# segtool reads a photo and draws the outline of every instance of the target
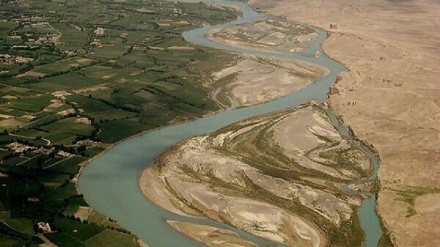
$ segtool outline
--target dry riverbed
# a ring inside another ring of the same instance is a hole
[[[258,56],[235,56],[233,62],[223,65],[221,69],[217,69],[213,71],[204,78],[204,86],[213,89],[212,96],[221,106],[234,108],[267,102],[286,95],[305,87],[329,71],[325,68],[294,60],[282,59],[277,59]]]
[[[381,217],[392,242],[383,239],[380,245],[411,246],[440,246],[439,231],[440,209],[432,205],[439,205],[440,179],[439,125],[440,121],[440,56],[440,33],[435,30],[440,30],[440,5],[438,1],[426,0],[414,1],[366,0],[347,1],[301,0],[296,1],[284,0],[276,1],[252,0],[248,2],[258,10],[291,20],[310,24],[330,31],[330,35],[323,45],[325,52],[345,65],[350,70],[342,75],[330,98],[331,107],[343,118],[345,123],[351,126],[359,138],[373,144],[378,151],[381,159],[381,167],[378,176],[381,186],[378,196],[378,212]]]
[[[272,51],[276,49],[288,52],[302,51],[308,48],[309,44],[317,37],[317,33],[313,29],[290,22],[271,19],[264,19],[251,24],[246,24],[220,29],[215,29],[210,32],[207,38],[217,42],[232,45],[235,47],[239,47],[249,49],[254,49]]]
[[[359,246],[363,238],[363,232],[359,224],[356,210],[362,199],[362,191],[357,195],[349,195],[343,191],[341,185],[367,177],[371,171],[371,164],[364,154],[345,141],[334,128],[323,110],[316,106],[311,105],[250,119],[234,124],[209,135],[194,137],[178,144],[156,159],[156,165],[144,171],[141,178],[141,189],[151,201],[172,212],[199,217],[208,217],[234,226],[262,237],[289,245],[318,247],[330,245]],[[215,246],[214,242],[224,240],[224,233],[215,235],[212,227],[173,222],[173,226],[197,240],[210,243]],[[238,236],[234,236],[230,246],[240,241]]]
[[[167,222],[177,230],[191,237],[192,238],[204,243],[208,246],[213,247],[257,247],[258,245],[248,241],[242,239],[235,233],[231,231],[205,225],[196,224],[184,222],[172,221]]]
[[[263,56],[243,55],[231,54],[230,56],[218,57],[210,65],[193,63],[195,69],[206,71],[203,81],[203,86],[212,90],[212,97],[217,103],[225,108],[234,108],[267,102],[281,97],[303,88],[329,72],[327,68],[305,62],[291,59],[272,58]],[[252,24],[240,25],[211,31],[207,38],[217,42],[247,49],[274,51],[282,50],[289,52],[305,50],[318,35],[313,29],[291,22],[272,19],[263,19]]]

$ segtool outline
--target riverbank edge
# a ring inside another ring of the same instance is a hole
[[[374,191],[373,197],[375,195],[376,200],[374,209],[380,224],[383,233],[378,242],[378,246],[393,246],[397,247],[398,246],[392,231],[388,230],[389,229],[380,213],[378,206],[378,192],[380,189],[380,179],[377,175],[376,179],[372,180],[377,186],[377,191]],[[332,111],[337,119],[345,129],[346,128],[349,130],[353,138],[358,141],[366,148],[374,154],[378,160],[379,164],[378,170],[380,169],[381,159],[379,155],[379,151],[375,149],[374,144],[358,138],[351,126],[346,124],[344,121],[344,116],[336,111]],[[328,27],[320,27],[304,22],[299,22],[290,18],[289,21],[295,22],[313,28],[322,30],[326,32],[326,38],[320,45],[322,52],[329,58],[343,65],[347,72],[351,71],[347,63],[331,56],[325,49],[324,44],[328,39],[334,32]],[[329,89],[329,93],[327,95],[327,99],[323,103],[330,109],[335,109],[331,106],[330,93],[330,89],[338,83],[338,80],[336,80]],[[259,13],[268,14],[260,9],[256,9],[249,0],[245,0],[248,5],[255,11]]]
[[[206,216],[200,214],[196,211],[191,212],[193,209],[186,206],[180,208],[173,203],[173,202],[184,199],[174,194],[173,191],[169,191],[167,182],[162,179],[160,174],[162,167],[157,164],[163,159],[164,159],[174,151],[185,145],[185,140],[184,140],[173,145],[164,152],[157,156],[153,165],[144,169],[140,175],[139,182],[140,189],[146,198],[159,207],[170,212],[194,218],[202,218]],[[315,107],[327,115],[329,123],[333,126],[335,126],[330,119],[328,111],[332,109],[325,103],[319,103],[313,100],[302,104],[285,109],[259,115],[242,120],[243,121],[250,120],[255,118],[275,116],[287,111],[296,111],[306,107]],[[377,158],[379,163],[381,162],[377,152],[374,147],[367,142],[359,139],[355,134],[352,129],[342,124],[344,122],[337,115],[333,115],[338,123],[349,132],[349,136],[345,136],[340,133],[341,138],[349,143],[354,143],[366,150]],[[368,177],[361,180],[364,182],[373,182],[371,196],[361,200],[361,204],[354,212],[357,218],[358,223],[362,226],[359,214],[360,207],[364,202],[372,197],[377,195],[375,190],[378,186],[376,185],[377,179],[371,179]],[[145,181],[152,178],[150,174],[154,174],[155,182],[161,181],[165,186],[152,188],[144,186]],[[384,232],[378,242],[388,241],[388,233]],[[383,229],[383,222],[377,213],[377,202],[374,209],[380,224],[382,231]],[[156,197],[158,191],[161,193],[169,195],[162,200]],[[370,177],[375,172],[373,166],[373,162],[370,158],[370,162],[372,166]],[[233,227],[237,227],[226,221],[224,223]],[[323,235],[325,242],[328,240],[327,236]],[[365,244],[365,240],[366,236],[364,235],[363,243]],[[216,131],[221,131],[222,128]]]
[[[110,144],[111,145],[97,155],[79,164],[81,166],[80,170],[74,179],[76,179],[75,184],[76,190],[80,193],[78,184],[78,180],[82,173],[84,169],[96,159],[103,155],[114,147],[125,141],[141,136],[150,132],[160,130],[160,129],[185,123],[193,121],[197,119],[216,114],[228,109],[220,105],[219,104],[220,109],[217,111],[213,111],[206,114],[200,117],[185,117],[169,124],[155,128],[147,130],[125,138],[114,143]],[[346,65],[346,64],[328,55],[325,51],[323,44],[329,37],[333,32],[326,29],[305,23],[301,23],[293,20],[289,20],[294,22],[310,27],[322,30],[326,32],[326,37],[324,41],[319,45],[323,53],[333,60],[343,65],[348,72],[349,70]],[[335,114],[338,120],[342,123],[344,127],[348,127],[346,126],[343,120],[343,115]],[[383,227],[383,221],[378,212],[377,207],[377,201],[375,205],[376,212],[382,227]],[[366,142],[357,138],[353,132],[352,133],[354,138],[364,144],[366,144],[365,147],[372,147]],[[314,63],[299,60],[295,59],[291,59],[295,61],[308,63],[312,64]],[[254,9],[252,5],[248,3],[256,12],[263,13],[262,11]],[[147,169],[144,169],[139,175],[139,180],[143,173]],[[329,98],[330,94],[328,92],[326,103],[329,102]],[[255,105],[266,103],[267,102],[261,102]],[[328,109],[333,109],[330,105]],[[323,76],[328,75],[325,72]],[[238,108],[247,107],[247,106],[238,107]],[[321,67],[320,65],[316,65],[314,66]],[[272,101],[278,99],[278,98],[271,100]],[[337,81],[336,82],[331,85],[335,85]],[[378,153],[375,150],[374,153]],[[384,233],[382,237],[386,234]],[[376,179],[377,181],[380,179]]]

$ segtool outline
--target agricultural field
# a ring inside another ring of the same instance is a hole
[[[203,76],[217,68],[201,66],[205,64],[221,64],[233,61],[234,55],[197,47],[186,42],[181,36],[182,32],[202,25],[207,22],[214,24],[236,18],[238,14],[235,10],[210,6],[200,3],[183,3],[167,1],[106,1],[102,0],[64,1],[25,0],[21,1],[2,1],[0,14],[0,246],[37,246],[45,242],[51,242],[59,246],[139,246],[138,239],[111,219],[91,209],[76,188],[76,176],[90,158],[100,154],[113,144],[136,134],[175,122],[198,117],[220,110],[220,106],[210,98],[211,89],[202,84]]]

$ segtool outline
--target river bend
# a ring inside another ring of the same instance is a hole
[[[145,198],[139,187],[139,177],[143,170],[154,163],[155,158],[170,147],[182,140],[198,135],[210,133],[238,121],[254,116],[301,105],[310,101],[322,102],[326,99],[329,87],[335,82],[337,75],[345,69],[342,65],[325,55],[321,49],[321,45],[327,36],[326,32],[315,28],[318,35],[307,51],[296,53],[258,51],[238,48],[218,43],[205,39],[205,34],[213,28],[219,28],[241,24],[254,22],[262,16],[245,3],[222,0],[216,1],[207,1],[202,2],[233,6],[240,9],[244,14],[236,20],[216,26],[207,26],[183,33],[183,37],[188,41],[197,45],[241,53],[295,59],[317,64],[329,69],[330,73],[303,89],[286,96],[270,102],[249,107],[229,110],[181,124],[166,127],[134,137],[120,143],[93,160],[83,169],[78,182],[79,189],[91,207],[114,219],[125,228],[135,234],[142,240],[152,247],[172,247],[201,246],[201,244],[183,235],[175,230],[164,221],[169,220],[182,220],[210,225],[231,230],[239,234],[244,238],[263,246],[283,246],[220,223],[210,220],[191,219],[176,215],[160,208]],[[362,226],[366,234],[366,247],[376,246],[382,233],[375,209],[375,195],[371,195],[370,199],[365,200],[358,212]],[[334,125],[344,138],[353,138],[349,132],[338,122],[334,115],[330,113]],[[375,180],[379,164],[378,160],[371,151],[365,148],[363,150],[370,158],[374,166],[374,174],[368,179]],[[321,56],[315,57],[316,50],[320,52]]]

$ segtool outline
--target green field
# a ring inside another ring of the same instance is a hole
[[[110,230],[106,230],[100,233],[85,241],[85,247],[102,246],[111,247],[128,246],[133,245],[133,241],[134,241],[133,237],[128,234]]]
[[[58,173],[70,175],[74,175],[78,173],[79,169],[80,169],[79,164],[86,160],[86,158],[79,156],[73,156],[75,157],[68,158],[60,162],[59,162],[47,169],[47,171],[54,173]]]
[[[64,0],[48,1],[3,1],[1,5],[0,21],[0,174],[0,219],[9,225],[0,224],[0,246],[38,246],[42,241],[32,235],[39,231],[36,222],[49,222],[57,232],[43,234],[51,241],[60,246],[137,246],[136,238],[110,219],[93,211],[89,219],[76,218],[76,213],[88,206],[77,190],[73,178],[78,174],[81,164],[104,151],[114,143],[140,133],[172,123],[202,116],[221,109],[208,95],[213,89],[202,85],[206,75],[234,59],[233,55],[195,46],[186,42],[181,36],[181,32],[201,26],[207,22],[214,24],[234,19],[239,14],[232,9],[210,6],[200,3],[185,3],[157,0],[135,1],[112,1],[100,0],[68,1]]]

